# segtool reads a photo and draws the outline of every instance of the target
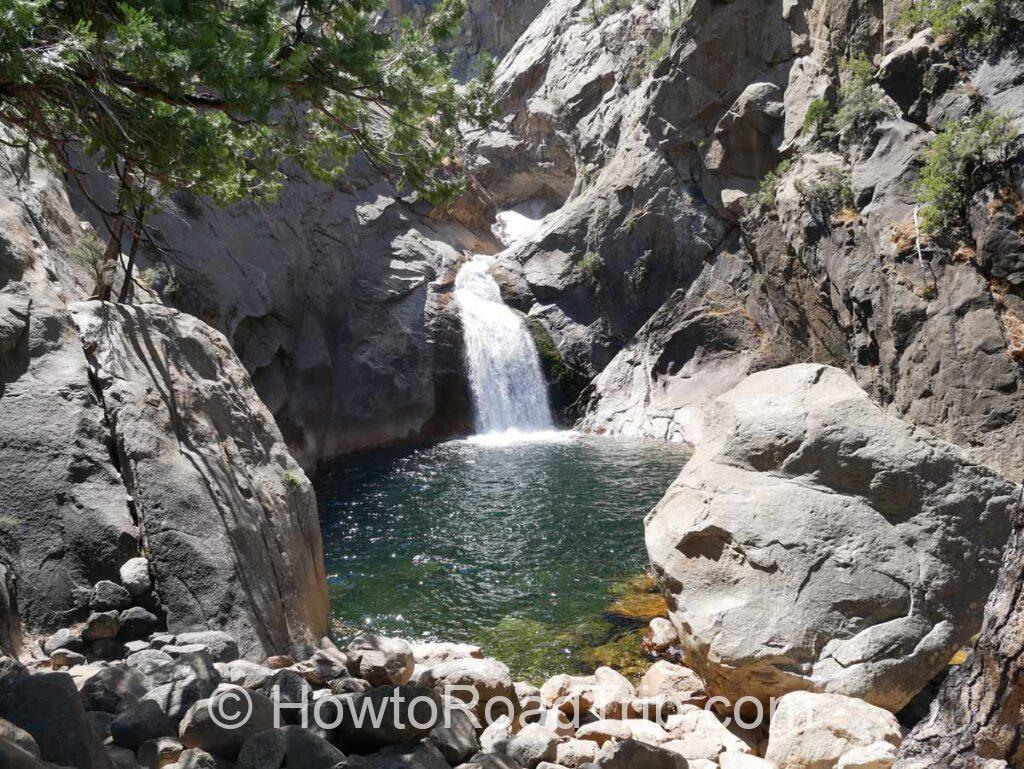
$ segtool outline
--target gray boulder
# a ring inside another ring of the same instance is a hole
[[[198,701],[191,706],[182,720],[179,729],[179,734],[182,744],[187,748],[198,748],[225,759],[234,760],[247,740],[257,734],[274,728],[274,706],[268,698],[257,692],[250,692],[231,684],[221,684],[214,692],[211,698]]]
[[[114,744],[136,750],[145,742],[167,736],[176,736],[177,730],[174,723],[156,701],[144,699],[116,715],[110,726],[110,734]]]
[[[140,556],[128,560],[120,567],[119,574],[121,582],[132,596],[139,597],[150,591],[151,584],[148,559]]]
[[[181,646],[200,644],[207,648],[214,662],[229,663],[239,658],[239,650],[235,639],[228,633],[221,631],[194,631],[194,632],[177,633],[175,644]]]
[[[137,669],[123,664],[103,668],[87,679],[81,687],[80,692],[83,705],[87,710],[95,710],[113,713],[120,712],[139,701],[153,686],[153,681]]]
[[[44,651],[49,654],[59,649],[66,649],[71,651],[80,652],[84,650],[85,646],[80,636],[66,627],[57,631],[46,640],[43,646]]]
[[[976,463],[965,452],[885,414],[845,373],[825,365],[803,364],[754,374],[713,403],[714,434],[699,445],[684,471],[646,521],[646,540],[651,559],[670,597],[671,618],[678,629],[689,665],[707,683],[709,692],[735,700],[748,695],[764,701],[798,689],[847,694],[894,711],[906,704],[978,630],[985,598],[992,588],[1016,497],[1015,487]]]
[[[597,769],[688,769],[689,763],[681,754],[643,742],[631,739],[620,741],[609,741],[602,750],[593,766]]]
[[[78,769],[109,769],[109,763],[101,741],[83,707],[73,680],[68,674],[57,672],[46,672],[33,675],[5,675],[0,690],[0,717],[31,735],[39,749],[42,760],[58,765]]]
[[[21,749],[38,758],[40,754],[39,748],[31,734],[7,720],[0,719],[0,740],[4,740],[17,746]]]
[[[449,765],[442,754],[432,745],[427,743],[416,745],[395,745],[387,747],[377,752],[364,757],[369,766],[373,769],[449,769]]]
[[[83,641],[92,642],[115,638],[119,629],[119,615],[117,611],[105,611],[103,612],[92,612],[87,619],[86,625],[82,632]]]
[[[291,644],[323,637],[328,621],[328,605],[317,513],[311,484],[291,457],[270,414],[252,388],[249,376],[222,335],[196,318],[159,305],[120,306],[90,302],[75,305],[74,317],[100,389],[119,455],[133,481],[135,508],[146,543],[149,569],[167,614],[167,628],[173,633],[214,625],[236,638],[242,655],[256,662]]]
[[[155,685],[142,699],[155,701],[175,724],[179,724],[187,711],[197,701],[209,698],[220,683],[220,676],[208,654],[204,652],[192,652],[181,656],[152,670],[149,675]]]
[[[384,686],[371,689],[365,693],[348,695],[337,700],[343,719],[337,730],[337,741],[344,749],[359,752],[365,752],[389,745],[415,742],[428,735],[443,718],[441,699],[432,689],[417,685],[406,685],[396,687]],[[360,724],[355,718],[364,713],[383,713],[378,726],[373,720],[364,717]]]
[[[137,641],[147,637],[159,627],[159,619],[151,612],[140,606],[132,606],[119,614],[119,637],[131,641]]]
[[[92,609],[96,611],[121,610],[132,605],[132,597],[127,589],[116,583],[108,580],[102,580],[94,586],[89,604]]]
[[[484,716],[488,703],[493,699],[500,698],[499,703],[491,708],[491,716],[495,719],[503,715],[512,715],[518,708],[518,698],[508,669],[505,664],[492,659],[465,658],[441,663],[423,671],[418,680],[422,685],[434,688],[439,695],[450,694],[465,702],[471,701],[468,689],[475,690],[478,701],[474,712],[479,719]],[[448,687],[459,687],[449,691]]]
[[[427,737],[427,741],[435,747],[444,757],[450,765],[455,766],[460,764],[472,755],[480,751],[480,742],[478,738],[473,718],[464,710],[460,708],[451,708],[448,713],[447,723],[443,722],[434,728]]]
[[[415,663],[413,652],[409,644],[402,640],[386,638],[370,633],[365,633],[356,637],[347,647],[348,665],[351,674],[378,686],[407,684],[412,676]]]
[[[508,754],[518,763],[527,769],[534,769],[542,762],[553,762],[556,757],[556,750],[559,738],[555,732],[538,724],[528,724],[513,736],[508,745]]]

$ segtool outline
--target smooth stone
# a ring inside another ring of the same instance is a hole
[[[348,668],[353,676],[364,679],[375,685],[400,685],[408,683],[412,676],[415,662],[412,650],[408,643],[400,639],[385,638],[371,633],[363,633],[351,641],[346,650],[348,658]]]
[[[148,560],[144,557],[136,557],[128,560],[120,567],[119,574],[122,584],[132,596],[138,597],[150,591],[152,586],[150,577]]]
[[[114,582],[106,580],[95,583],[89,602],[90,606],[93,610],[101,612],[111,610],[119,610],[127,608],[132,605],[132,597],[128,590]]]

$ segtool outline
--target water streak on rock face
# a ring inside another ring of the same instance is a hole
[[[455,297],[464,329],[466,355],[475,410],[474,419],[477,433],[498,433],[512,430],[526,432],[549,429],[553,426],[547,392],[535,346],[523,319],[503,303],[497,283],[489,272],[493,259],[479,254],[461,268],[456,279]]]

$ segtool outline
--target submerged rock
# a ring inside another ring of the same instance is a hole
[[[973,461],[965,452],[885,414],[845,373],[827,366],[804,364],[754,374],[715,401],[715,435],[700,443],[680,477],[646,521],[646,547],[672,601],[672,613],[689,665],[705,680],[709,692],[736,701],[749,695],[764,702],[792,690],[807,689],[847,694],[896,711],[927,683],[979,627],[985,597],[992,588],[1016,495],[1014,486]]]

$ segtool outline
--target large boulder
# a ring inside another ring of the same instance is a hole
[[[866,749],[877,750],[877,743],[884,743],[897,748],[903,739],[899,724],[891,713],[860,700],[839,695],[804,692],[793,692],[783,697],[779,702],[772,719],[765,758],[774,763],[781,769],[832,769],[842,761],[849,766],[857,766],[857,756],[865,756]]]
[[[118,453],[132,485],[136,511],[146,546],[149,571],[167,614],[168,629],[174,633],[208,627],[226,631],[238,640],[242,655],[256,662],[294,642],[310,642],[323,636],[328,623],[328,603],[316,506],[311,484],[290,455],[271,416],[254,391],[248,375],[223,336],[198,319],[159,305],[121,306],[88,301],[75,306],[74,315],[106,409]]]
[[[894,711],[905,705],[979,628],[985,597],[992,588],[1016,495],[1015,488],[957,448],[882,412],[846,374],[830,366],[803,364],[754,374],[715,401],[710,418],[717,428],[701,443],[678,479],[646,521],[647,548],[670,599],[671,617],[681,636],[688,663],[707,683],[709,692],[736,701],[748,695],[763,701],[800,688],[855,696]]]
[[[72,678],[65,673],[48,672],[32,675],[15,673],[6,675],[0,687],[0,717],[32,736],[43,760],[65,767],[80,769],[109,769],[110,765],[101,740],[83,706]]]

